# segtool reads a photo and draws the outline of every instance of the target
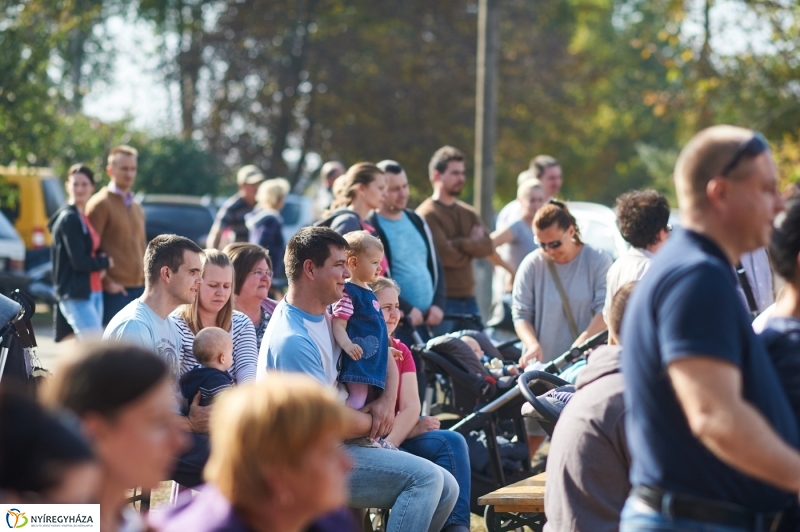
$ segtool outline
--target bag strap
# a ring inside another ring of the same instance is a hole
[[[562,302],[563,308],[568,321],[569,326],[574,339],[578,338],[579,334],[576,322],[563,286],[554,263],[549,257],[545,257],[545,260],[552,276]]]
[[[745,269],[740,261],[736,267],[736,272],[740,283],[744,292],[751,314],[755,316],[758,314],[758,307],[748,278],[747,277]]]

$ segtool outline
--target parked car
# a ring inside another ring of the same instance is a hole
[[[170,195],[162,194],[141,194],[136,196],[136,200],[141,204],[145,214],[146,236],[148,242],[156,236],[163,234],[176,234],[191,239],[201,247],[205,247],[208,235],[214,220],[215,209],[211,207],[211,196]]]
[[[5,167],[0,166],[0,203],[2,212],[14,226],[24,242],[26,249],[40,249],[51,245],[51,236],[46,226],[50,218],[66,201],[63,183],[50,168],[20,167],[13,166]]]
[[[15,289],[20,288],[25,288],[29,281],[24,269],[25,253],[25,245],[22,239],[13,226],[4,214],[0,213],[0,293],[7,295]]]
[[[629,245],[623,238],[616,224],[616,215],[612,209],[601,204],[586,202],[567,202],[568,208],[571,214],[576,218],[583,242],[590,245],[596,249],[602,250],[609,254],[614,260],[627,251]]]

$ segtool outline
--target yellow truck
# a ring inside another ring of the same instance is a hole
[[[0,166],[0,209],[12,223],[23,240],[27,250],[44,248],[51,244],[51,236],[47,228],[48,219],[65,203],[65,190],[62,182],[50,168],[34,167]]]

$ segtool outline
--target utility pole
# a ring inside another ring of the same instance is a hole
[[[479,0],[476,91],[475,158],[475,172],[474,205],[488,229],[493,227],[493,207],[492,203],[495,186],[494,155],[497,135],[497,87],[499,44],[498,9],[498,0]],[[492,266],[486,258],[475,262],[476,284],[476,297],[483,316],[487,317],[491,303]]]

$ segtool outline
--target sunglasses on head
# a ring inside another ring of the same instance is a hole
[[[754,157],[768,150],[769,146],[767,141],[763,135],[759,132],[755,132],[751,138],[742,142],[739,146],[728,164],[724,168],[720,174],[722,176],[726,176],[746,157]]]

